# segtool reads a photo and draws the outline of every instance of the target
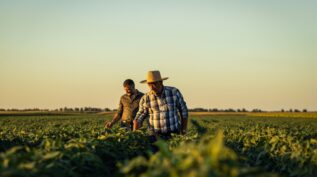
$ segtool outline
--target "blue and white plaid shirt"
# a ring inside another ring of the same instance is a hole
[[[143,125],[142,124],[145,118],[149,116],[149,130],[155,133],[167,133],[179,131],[181,130],[181,126],[178,110],[184,119],[188,119],[188,110],[185,102],[182,95],[178,89],[173,87],[164,86],[161,96],[157,96],[153,91],[146,93],[141,99],[139,105],[139,110],[136,116],[136,120],[139,125]]]

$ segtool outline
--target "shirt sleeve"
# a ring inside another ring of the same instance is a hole
[[[185,101],[184,100],[182,95],[180,91],[177,89],[176,93],[177,101],[177,107],[179,111],[183,118],[187,119],[188,117],[188,109]]]
[[[148,115],[148,110],[146,104],[146,95],[145,95],[140,99],[139,108],[139,109],[136,115],[136,116],[135,120],[137,121],[139,125],[143,125],[142,124],[144,120]]]

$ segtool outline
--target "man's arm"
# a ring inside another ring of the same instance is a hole
[[[185,134],[187,131],[188,118],[183,118],[185,117],[181,116],[181,125],[182,129],[181,130],[181,134]]]
[[[140,129],[138,128],[142,127],[142,125],[144,120],[148,115],[148,111],[146,105],[146,95],[144,95],[141,99],[139,105],[139,109],[133,122],[133,130],[135,130]]]
[[[119,119],[120,121],[123,112],[123,108],[122,99],[120,98],[119,106],[117,111],[111,121],[109,122],[106,121],[105,124],[105,128],[110,128],[117,122],[118,122]]]
[[[177,107],[180,113],[181,123],[181,132],[182,134],[186,133],[187,129],[188,119],[188,109],[185,101],[184,100],[182,95],[178,89],[176,93],[176,94],[178,102]]]

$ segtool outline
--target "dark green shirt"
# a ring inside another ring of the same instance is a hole
[[[117,118],[121,117],[121,121],[123,121],[132,122],[136,115],[138,111],[140,99],[144,95],[143,93],[136,90],[136,94],[130,96],[126,94],[122,95],[120,99],[118,111],[117,109]]]

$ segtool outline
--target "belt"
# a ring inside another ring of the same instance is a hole
[[[124,120],[120,122],[123,122],[121,123],[128,124],[128,123],[131,124],[132,122],[133,121],[128,121]]]

